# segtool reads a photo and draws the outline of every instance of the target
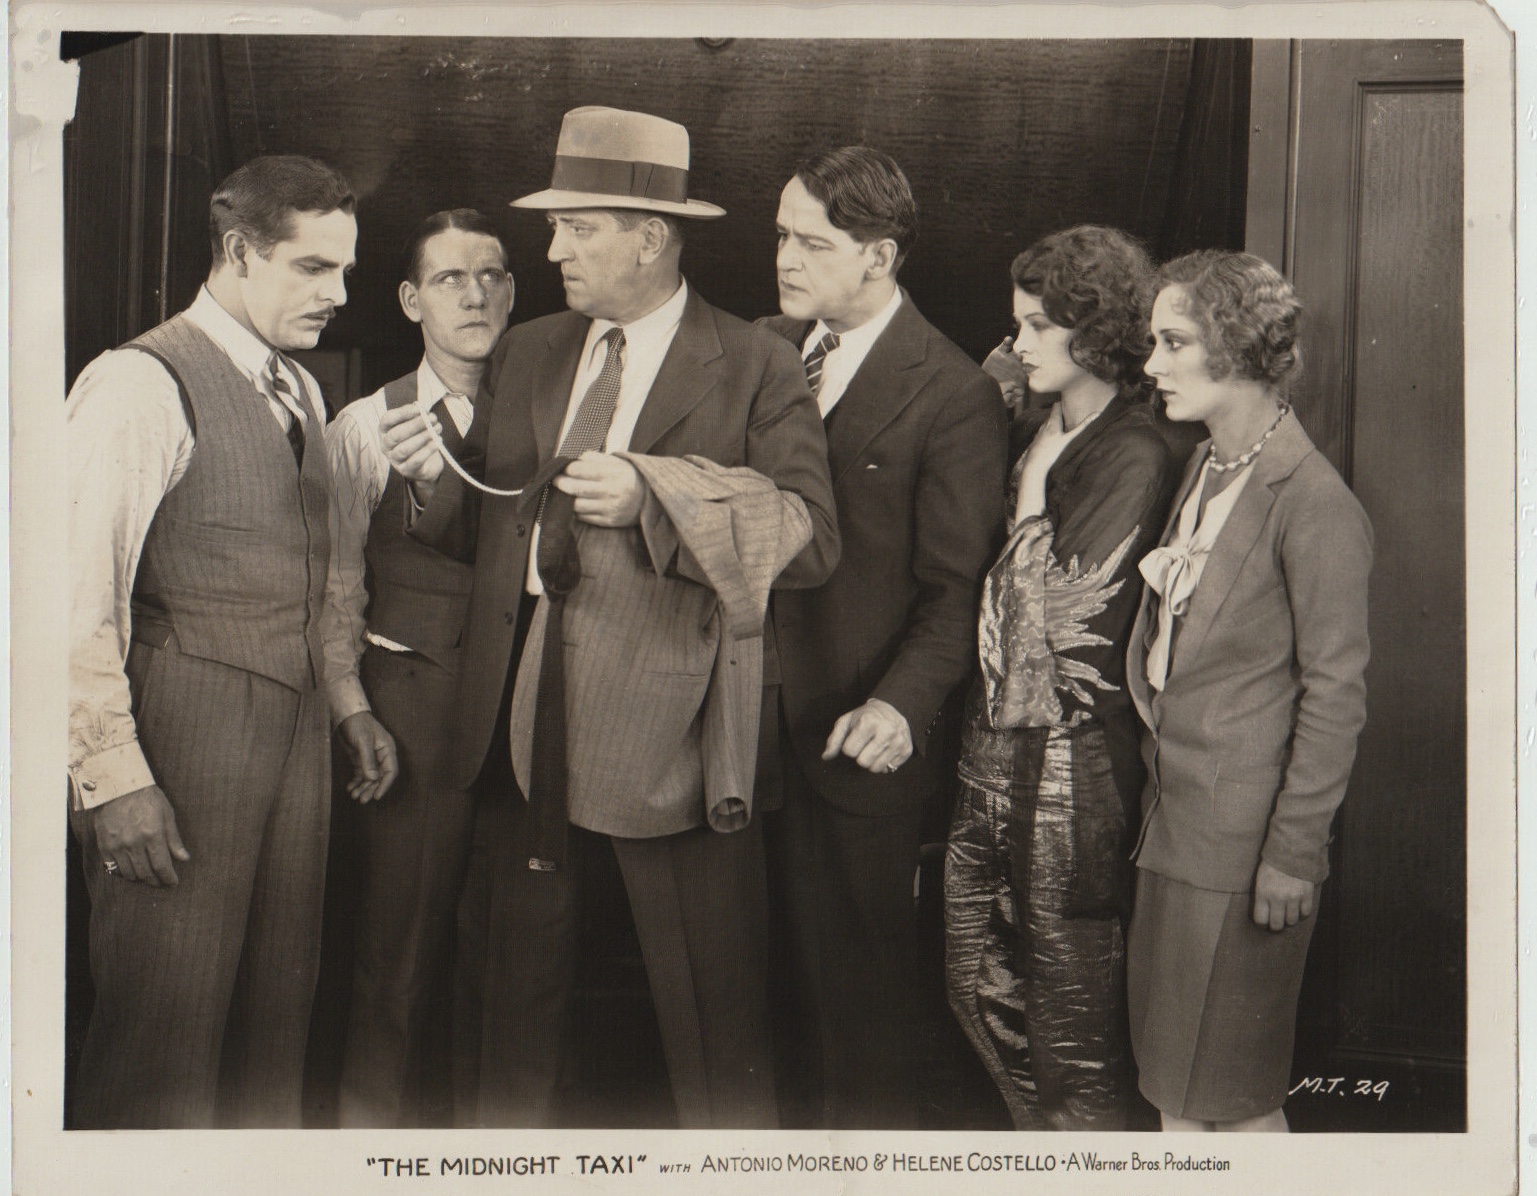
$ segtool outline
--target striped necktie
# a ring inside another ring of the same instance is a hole
[[[286,434],[297,464],[302,467],[306,438],[302,405],[285,377],[285,371],[279,366],[280,354],[274,353],[268,361],[267,379],[272,393],[288,411],[289,418]]]
[[[817,343],[804,360],[808,385],[814,398],[818,395],[821,387],[824,364],[828,353],[839,347],[840,339],[838,334],[829,331]]]

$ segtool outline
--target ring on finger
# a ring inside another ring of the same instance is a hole
[[[104,860],[104,870],[110,875],[115,875],[118,871],[119,865],[115,860]]]

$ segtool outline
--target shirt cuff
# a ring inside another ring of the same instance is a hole
[[[334,679],[328,683],[328,699],[333,726],[338,726],[347,718],[359,712],[369,711],[371,708],[357,674],[352,673]]]
[[[138,743],[134,740],[100,752],[83,760],[68,769],[72,803],[77,809],[93,809],[119,797],[156,783]]]

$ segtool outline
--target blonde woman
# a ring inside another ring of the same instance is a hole
[[[1297,999],[1327,857],[1330,823],[1345,791],[1364,714],[1371,528],[1359,503],[1306,435],[1285,401],[1286,384],[1298,366],[1296,339],[1301,306],[1285,279],[1253,255],[1203,250],[1164,266],[1150,322],[1156,345],[1145,369],[1160,388],[1170,420],[1203,420],[1212,436],[1192,457],[1159,547],[1140,564],[1148,586],[1131,640],[1127,681],[1146,727],[1142,751],[1149,770],[1128,954],[1129,1008],[1141,1092],[1160,1110],[1165,1130],[1287,1130],[1282,1106],[1288,1087]]]

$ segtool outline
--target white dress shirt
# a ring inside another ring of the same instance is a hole
[[[643,407],[681,321],[688,295],[686,283],[681,283],[674,295],[649,314],[622,326],[625,338],[619,394],[604,449],[610,453],[626,451]],[[601,319],[592,321],[573,382],[566,412],[555,444],[560,445],[572,425],[583,398],[601,372],[607,352],[598,350],[607,331],[620,325]],[[536,525],[529,552],[525,591],[536,595],[544,592],[537,568],[539,529]]]
[[[372,521],[389,479],[390,465],[382,444],[380,421],[388,406],[383,388],[346,406],[326,430],[325,439],[333,483],[330,517],[331,559],[322,629],[329,701],[333,722],[337,724],[353,714],[371,709],[357,671],[366,640],[390,651],[411,651],[410,646],[396,643],[365,629],[365,612],[367,604],[365,546]],[[473,415],[473,399],[449,390],[424,358],[416,373],[416,403],[427,412],[441,399],[461,437],[468,431]]]
[[[901,306],[903,295],[900,287],[894,287],[892,296],[880,312],[860,326],[839,335],[839,345],[825,356],[817,401],[824,420],[836,405],[876,341],[885,330]],[[830,329],[820,318],[815,323],[802,346],[803,360]]]
[[[69,483],[70,645],[68,766],[75,800],[88,809],[155,782],[138,744],[124,667],[129,646],[132,588],[146,534],[163,497],[184,475],[195,445],[175,380],[148,353],[119,349],[103,354],[86,366],[72,389],[65,409]],[[204,287],[184,314],[222,349],[253,385],[252,401],[262,400],[285,430],[293,417],[290,409],[264,385],[264,373],[274,351],[224,310]],[[284,371],[296,394],[304,395],[316,428],[324,427],[325,413],[317,382],[298,366],[297,375]]]

